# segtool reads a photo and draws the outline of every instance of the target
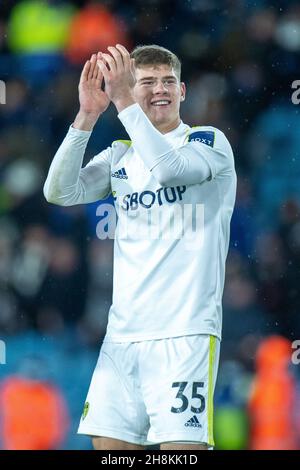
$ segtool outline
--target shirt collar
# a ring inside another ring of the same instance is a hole
[[[176,128],[165,134],[163,134],[167,137],[172,137],[177,136],[182,133],[184,134],[187,131],[185,130],[189,127],[185,124],[184,124],[182,120],[180,120],[180,123]]]

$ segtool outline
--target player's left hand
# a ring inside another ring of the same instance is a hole
[[[124,46],[118,44],[114,47],[110,46],[107,48],[110,53],[98,53],[98,58],[97,63],[103,75],[105,83],[105,92],[117,108],[119,112],[126,107],[134,103],[133,94],[133,88],[135,84],[134,59],[130,59],[130,54]]]

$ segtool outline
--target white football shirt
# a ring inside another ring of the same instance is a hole
[[[110,309],[105,342],[129,342],[197,334],[210,334],[221,338],[222,308],[222,297],[225,273],[225,262],[228,249],[231,217],[234,205],[236,189],[236,178],[233,155],[229,142],[221,131],[212,127],[202,126],[191,128],[182,122],[175,130],[163,135],[154,128],[139,106],[135,104],[122,111],[119,116],[132,141],[116,141],[108,148],[95,157],[85,168],[81,168],[84,152],[90,133],[71,128],[52,162],[44,189],[47,200],[64,206],[94,201],[106,197],[111,191],[114,195],[118,221],[115,235],[114,260],[113,301]]]

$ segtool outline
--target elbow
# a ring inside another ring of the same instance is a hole
[[[50,190],[49,186],[46,181],[43,188],[43,193],[45,198],[48,203],[56,203],[55,198],[53,193],[54,192]]]
[[[174,176],[172,175],[170,171],[165,171],[158,166],[153,170],[152,171],[153,175],[157,181],[160,185],[160,186],[165,187],[171,186],[172,184],[176,184]]]
[[[81,203],[79,195],[75,192],[72,191],[68,193],[69,192],[61,192],[55,185],[54,187],[47,185],[47,180],[43,188],[43,193],[46,200],[49,203],[64,207],[67,207],[75,205]]]
[[[50,193],[46,193],[46,194],[44,193],[45,200],[49,203],[59,205],[63,205],[63,204],[59,202],[57,198],[56,198]]]
[[[53,198],[51,192],[48,187],[46,183],[45,182],[43,189],[44,198],[45,198],[48,203],[52,203],[53,202]]]
[[[170,175],[166,175],[156,178],[157,181],[161,187],[169,187],[177,185],[182,183],[176,181],[178,180]]]
[[[170,178],[166,177],[159,177],[161,178],[157,178],[157,180],[161,187],[167,187],[172,185],[172,180]]]
[[[43,193],[45,198],[48,203],[54,204],[62,206],[66,205],[63,199],[58,196],[60,196],[57,192],[50,188],[46,181],[43,188]]]

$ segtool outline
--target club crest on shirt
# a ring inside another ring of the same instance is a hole
[[[203,143],[209,146],[214,147],[215,133],[214,131],[194,131],[189,135],[188,142],[197,141],[201,143]]]

